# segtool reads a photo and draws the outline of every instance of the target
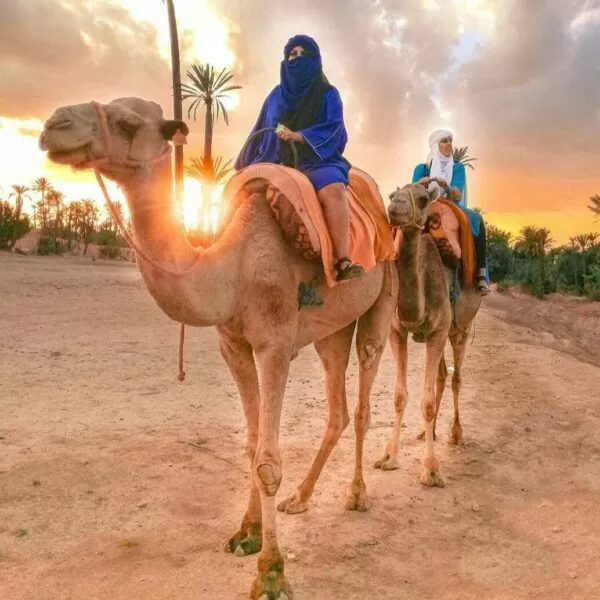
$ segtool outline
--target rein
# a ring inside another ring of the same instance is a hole
[[[111,143],[106,115],[102,106],[96,102],[91,102],[97,113],[101,126],[105,148],[104,156],[94,159],[91,155],[91,148],[87,147],[90,160],[87,165],[92,167],[110,212],[126,241],[138,257],[145,261],[164,274],[176,277],[183,277],[189,274],[196,268],[199,258],[197,254],[193,264],[183,271],[170,269],[158,263],[140,248],[125,226],[107,190],[100,171],[100,166],[109,162],[115,163],[110,157]],[[171,151],[169,146],[166,151],[157,157],[147,161],[142,161],[129,158],[116,163],[123,166],[148,170],[149,167],[170,159]],[[178,381],[185,381],[185,372],[183,368],[183,356],[185,333],[185,325],[181,322],[180,327],[179,356],[179,366]]]
[[[417,217],[417,209],[413,191],[409,188],[407,189],[411,203],[412,213],[411,221],[405,225],[402,226],[402,230],[407,227],[414,226],[422,231],[425,229],[425,225],[420,224],[416,221]]]

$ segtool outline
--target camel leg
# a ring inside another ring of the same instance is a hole
[[[349,421],[346,393],[346,373],[356,322],[353,322],[350,326],[326,338],[315,343],[315,347],[320,357],[325,370],[326,390],[329,411],[325,434],[318,452],[306,476],[295,493],[278,505],[278,510],[291,514],[301,513],[308,509],[308,502],[323,468],[331,452],[339,440]]]
[[[426,346],[425,375],[421,406],[421,410],[424,422],[425,436],[425,452],[420,480],[422,484],[431,487],[444,487],[444,482],[439,472],[439,460],[435,457],[434,448],[433,429],[436,416],[436,402],[435,385],[448,334],[444,330],[444,333],[431,336],[427,341]]]
[[[244,340],[234,339],[221,332],[220,343],[220,350],[236,382],[243,404],[247,425],[247,435],[246,448],[251,467],[253,462],[257,444],[258,432],[259,404],[260,400],[258,379],[251,346]],[[259,490],[254,479],[251,484],[249,504],[239,531],[226,543],[225,550],[234,553],[238,556],[249,555],[260,551],[262,544],[262,522]]]
[[[286,332],[269,331],[269,341],[262,344],[255,352],[261,382],[258,440],[253,467],[253,476],[260,493],[262,516],[262,549],[258,559],[258,574],[253,583],[250,596],[251,600],[260,600],[264,598],[271,600],[287,600],[293,597],[291,589],[285,578],[284,571],[284,560],[278,545],[276,529],[276,494],[282,480],[282,469],[279,442],[280,418],[292,351],[292,335],[288,344],[274,342],[286,338]]]
[[[364,440],[370,424],[370,396],[373,383],[376,376],[383,351],[389,334],[392,317],[396,303],[396,297],[388,292],[384,284],[384,290],[372,308],[359,319],[356,343],[359,364],[359,396],[355,414],[355,429],[356,437],[355,460],[355,472],[346,501],[346,510],[368,511],[371,506],[371,502],[367,494],[363,476],[363,460]]]
[[[445,357],[442,354],[442,358],[440,362],[436,384],[436,414],[433,426],[433,438],[435,442],[437,439],[436,430],[437,420],[439,413],[439,409],[444,392],[448,373]],[[423,430],[418,436],[419,440],[425,440],[425,431]]]
[[[408,331],[395,322],[391,327],[390,338],[390,344],[396,365],[396,378],[394,396],[395,419],[391,438],[386,447],[383,457],[374,464],[375,468],[379,468],[383,470],[391,470],[398,469],[400,465],[397,458],[398,450],[398,445],[401,429],[404,411],[408,400],[407,379],[407,361],[408,357],[407,340]]]
[[[467,341],[469,336],[470,326],[467,330],[451,337],[450,341],[452,346],[454,357],[454,371],[452,379],[452,388],[454,400],[454,410],[453,423],[448,442],[452,445],[457,445],[461,443],[463,438],[462,429],[459,417],[459,397],[462,380],[462,367],[466,351]]]

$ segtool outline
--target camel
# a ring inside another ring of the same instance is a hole
[[[396,380],[394,396],[395,418],[392,435],[382,458],[375,463],[376,468],[391,470],[399,468],[398,445],[404,410],[408,399],[407,384],[408,332],[413,333],[413,340],[426,343],[425,372],[421,403],[424,431],[418,436],[425,439],[425,451],[420,481],[424,486],[443,487],[444,483],[434,451],[437,417],[448,373],[444,353],[446,342],[450,340],[454,358],[454,371],[452,381],[454,400],[454,419],[448,443],[455,445],[462,441],[462,430],[459,417],[459,397],[461,385],[461,372],[469,333],[481,302],[481,295],[473,286],[462,289],[453,311],[450,299],[450,288],[455,272],[444,265],[436,243],[430,234],[422,234],[435,195],[418,184],[410,184],[390,195],[388,210],[391,225],[399,230],[396,265],[399,277],[398,307],[393,319],[390,335],[390,343],[396,363]],[[458,229],[458,221],[454,218],[448,228]]]
[[[176,322],[195,327],[217,327],[222,353],[240,393],[247,423],[247,453],[251,462],[252,478],[249,502],[239,531],[226,543],[226,549],[240,556],[259,552],[257,575],[250,590],[250,599],[292,599],[292,590],[286,578],[276,530],[276,496],[283,475],[279,445],[280,417],[290,362],[303,347],[313,343],[324,366],[329,416],[321,446],[298,492],[278,507],[289,513],[304,511],[322,467],[349,422],[345,388],[345,375],[355,329],[359,368],[359,395],[355,416],[355,470],[346,501],[347,510],[368,510],[370,503],[363,476],[363,444],[370,420],[370,393],[387,338],[396,302],[397,276],[390,262],[378,263],[361,277],[329,287],[320,284],[318,291],[324,305],[298,308],[298,283],[313,278],[315,265],[297,255],[283,237],[259,185],[248,191],[219,240],[208,249],[191,248],[172,201],[171,139],[177,130],[189,133],[184,122],[164,119],[160,105],[138,98],[118,98],[104,105],[92,102],[58,108],[47,122],[38,142],[51,161],[78,169],[93,169],[119,184],[127,199],[136,243],[143,252],[136,262],[146,287],[162,311]]]

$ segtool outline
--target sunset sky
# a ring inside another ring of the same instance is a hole
[[[515,231],[527,223],[549,227],[558,243],[584,231],[600,231],[600,224],[586,207],[588,197],[600,191],[600,0],[176,0],[183,60],[182,76],[192,61],[230,67],[242,89],[230,104],[230,126],[217,124],[213,152],[234,159],[252,126],[265,96],[278,81],[283,44],[296,32],[314,36],[321,46],[325,73],[342,94],[349,137],[346,158],[375,177],[385,198],[391,190],[410,181],[414,165],[425,160],[429,132],[442,125],[454,131],[456,145],[467,146],[477,159],[475,172],[468,171],[469,205],[481,207],[490,223]],[[27,184],[44,175],[70,199],[101,198],[91,174],[76,173],[50,165],[36,145],[43,121],[59,106],[92,100],[107,102],[119,96],[135,95],[160,102],[167,117],[172,115],[167,11],[161,0],[0,0],[0,198],[6,198],[11,183]],[[200,120],[191,126],[185,159],[202,154],[203,124]]]

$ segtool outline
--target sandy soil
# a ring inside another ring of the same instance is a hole
[[[14,600],[150,600],[245,599],[255,572],[256,557],[237,558],[222,551],[223,542],[236,531],[245,509],[249,479],[243,448],[245,426],[236,390],[218,351],[214,330],[189,330],[186,354],[188,379],[182,385],[176,380],[178,328],[155,307],[133,265],[73,259],[26,257],[0,254],[0,598]],[[342,501],[353,470],[353,429],[347,429],[321,477],[309,512],[298,516],[279,515],[279,534],[297,600],[360,599],[600,599],[600,355],[599,306],[555,297],[545,303],[517,295],[486,298],[466,360],[462,412],[465,446],[455,449],[444,443],[452,410],[449,389],[442,407],[437,447],[447,488],[425,490],[418,482],[420,457],[418,393],[422,374],[422,346],[411,343],[409,384],[412,397],[406,413],[402,454],[404,468],[390,474],[371,469],[387,438],[392,418],[393,362],[388,348],[374,389],[372,427],[367,438],[367,485],[375,506],[368,514],[345,513]],[[307,348],[293,364],[284,410],[282,432],[284,475],[280,498],[293,491],[308,467],[320,438],[326,413],[319,363],[313,348]],[[355,400],[355,359],[349,375],[352,406]]]

